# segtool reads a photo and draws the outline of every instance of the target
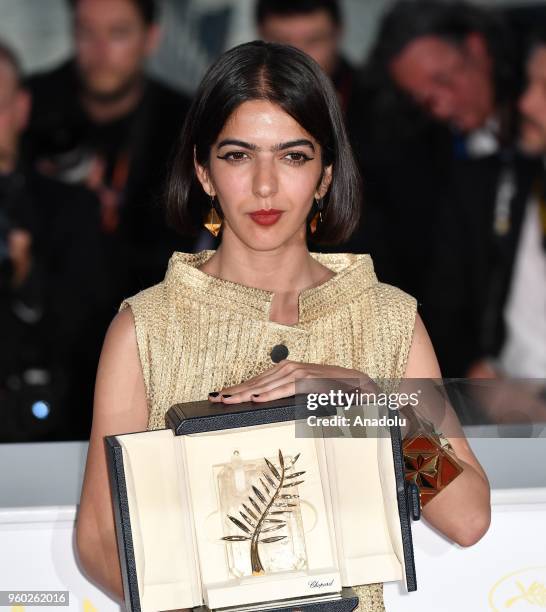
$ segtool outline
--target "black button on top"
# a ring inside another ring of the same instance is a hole
[[[270,353],[271,358],[273,362],[277,363],[284,359],[288,356],[289,352],[287,347],[283,344],[278,344],[273,347]]]

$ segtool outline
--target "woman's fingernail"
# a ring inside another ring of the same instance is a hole
[[[219,394],[219,392],[215,392],[217,391],[213,392],[210,392],[209,395],[211,397],[217,397]]]
[[[231,397],[231,394],[222,394],[222,397],[226,397],[227,398]]]

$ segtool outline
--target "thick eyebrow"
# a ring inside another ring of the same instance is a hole
[[[273,148],[274,151],[278,151],[285,150],[289,148],[300,146],[307,146],[314,151],[316,151],[311,141],[304,139],[299,139],[290,141],[276,145]]]
[[[280,151],[299,146],[306,146],[315,152],[315,148],[311,141],[304,139],[295,140],[277,144],[269,149],[274,152]],[[224,139],[217,146],[218,149],[225,146],[231,145],[255,151],[261,151],[261,148],[254,144],[235,139]]]

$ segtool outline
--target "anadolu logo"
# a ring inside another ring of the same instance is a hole
[[[488,599],[490,610],[494,612],[502,612],[506,610],[512,610],[516,612],[530,610],[546,609],[546,565],[526,568],[509,573],[497,581],[490,590]]]

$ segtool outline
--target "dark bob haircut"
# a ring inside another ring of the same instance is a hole
[[[148,26],[158,21],[159,13],[156,0],[130,0],[140,14],[143,20]],[[75,9],[79,0],[67,0],[72,9]]]
[[[237,46],[226,52],[209,68],[195,95],[183,127],[178,148],[173,160],[167,187],[167,214],[170,224],[182,234],[195,235],[202,226],[205,215],[210,208],[210,202],[195,176],[194,155],[200,165],[207,167],[211,148],[232,113],[244,102],[254,100],[266,100],[278,105],[301,125],[321,146],[323,167],[333,165],[332,181],[323,202],[322,220],[312,238],[314,243],[335,244],[345,241],[358,225],[361,206],[360,177],[344,125],[343,117],[331,82],[311,58],[291,46],[255,41]],[[316,212],[313,204],[309,214],[309,218]]]

